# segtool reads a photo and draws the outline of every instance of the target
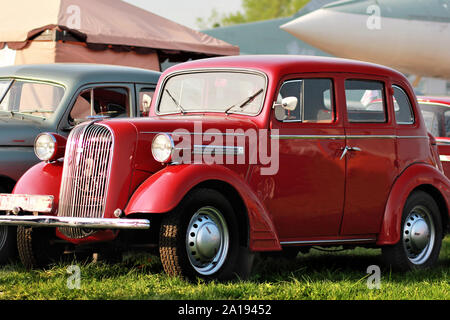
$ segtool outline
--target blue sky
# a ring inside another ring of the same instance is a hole
[[[218,14],[235,12],[241,9],[241,0],[161,0],[124,0],[124,1],[152,12],[176,22],[197,30],[196,20],[198,17],[206,19],[210,16],[213,9],[217,10]]]

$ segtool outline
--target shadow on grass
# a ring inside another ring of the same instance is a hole
[[[357,249],[357,253],[350,250],[337,253],[313,252],[306,254],[300,254],[294,259],[272,258],[256,258],[253,270],[250,280],[259,282],[272,281],[279,281],[283,279],[317,281],[357,281],[368,275],[367,270],[369,266],[375,265],[380,267],[382,276],[394,282],[415,281],[439,281],[448,279],[448,273],[450,270],[450,257],[441,255],[441,256],[435,268],[424,270],[416,270],[408,272],[396,272],[385,266],[381,258],[381,249]]]

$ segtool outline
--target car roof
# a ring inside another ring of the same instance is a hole
[[[171,67],[164,73],[169,73],[181,70],[201,68],[227,68],[256,69],[268,73],[277,72],[280,74],[305,73],[312,72],[341,72],[371,74],[404,79],[404,77],[400,72],[385,66],[361,61],[338,58],[298,55],[242,55],[238,56],[219,57],[197,60],[188,62]]]
[[[156,84],[160,76],[160,72],[137,68],[122,66],[111,65],[71,63],[56,63],[52,64],[21,65],[4,67],[0,68],[0,78],[19,78],[46,81],[50,81],[69,85],[73,83],[78,85],[84,83],[107,82],[111,83],[116,82],[154,83]]]

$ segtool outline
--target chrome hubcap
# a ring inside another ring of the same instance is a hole
[[[403,243],[409,259],[412,263],[419,265],[425,263],[431,254],[434,245],[435,235],[435,230],[431,214],[429,210],[422,206],[415,206],[413,209],[405,220],[403,231]]]
[[[186,248],[190,263],[196,271],[203,275],[209,275],[215,273],[223,264],[227,255],[229,244],[229,235],[226,222],[220,211],[212,207],[202,207],[192,217],[188,225],[186,237]]]

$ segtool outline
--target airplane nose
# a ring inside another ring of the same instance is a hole
[[[287,32],[311,45],[334,55],[349,58],[354,57],[351,50],[342,50],[346,48],[350,49],[353,42],[356,47],[361,47],[361,43],[365,46],[370,45],[371,41],[367,41],[357,43],[352,36],[364,33],[367,26],[365,16],[345,13],[326,9],[319,9],[280,26],[280,28]],[[367,35],[363,37],[366,40],[371,35]]]
[[[405,73],[418,74],[426,76],[447,78],[450,73],[450,42],[442,39],[450,39],[450,28],[448,23],[404,19],[391,16],[387,17],[382,16],[379,8],[374,5],[367,7],[363,12],[347,12],[333,8],[322,8],[299,17],[279,27],[307,43],[321,50],[337,57],[367,61],[389,66]],[[436,60],[442,62],[437,64]]]

